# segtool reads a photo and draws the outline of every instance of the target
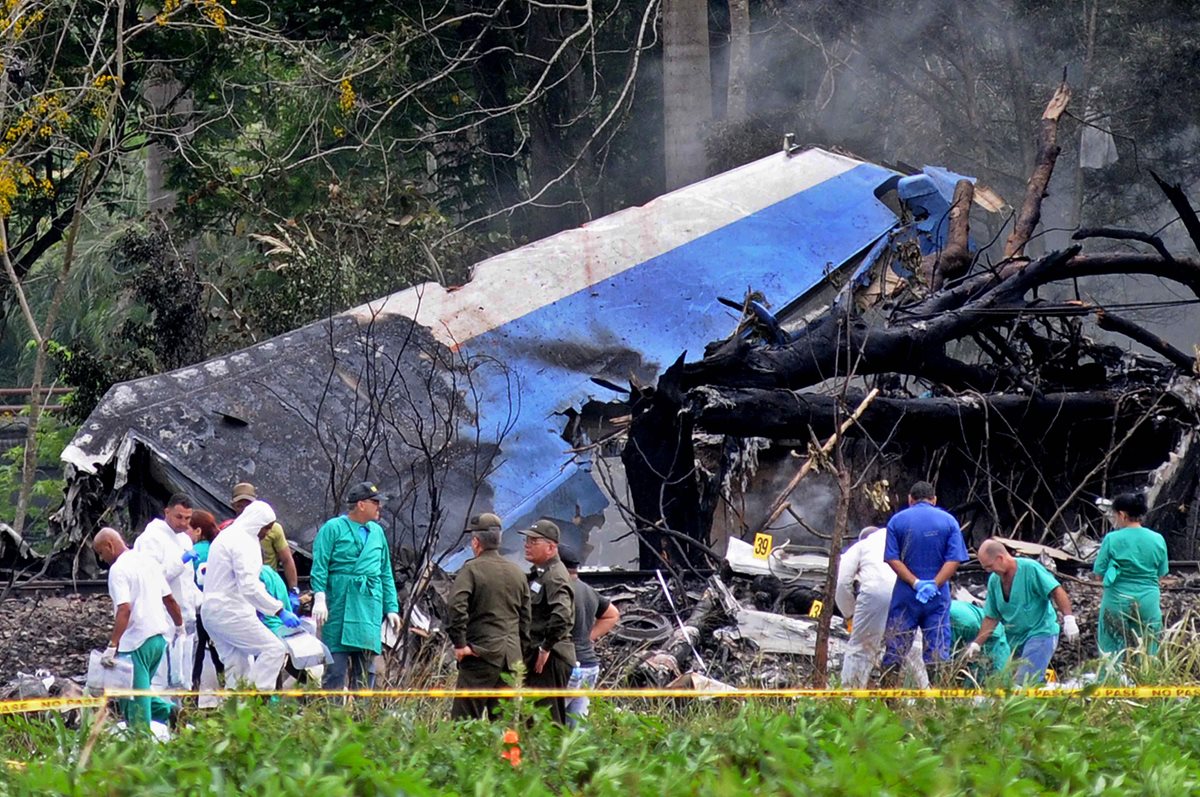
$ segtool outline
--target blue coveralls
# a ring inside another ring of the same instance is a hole
[[[967,561],[968,556],[960,527],[953,515],[923,500],[895,514],[888,523],[884,557],[885,561],[900,559],[919,580],[933,580],[946,561]],[[897,578],[892,594],[888,615],[883,662],[885,668],[899,665],[911,647],[916,627],[922,630],[924,659],[926,664],[949,659],[951,633],[949,620],[950,598],[949,584],[943,584],[937,595],[924,604],[917,601],[915,588]]]

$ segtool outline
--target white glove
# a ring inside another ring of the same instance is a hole
[[[399,635],[402,625],[402,621],[400,615],[394,612],[392,613],[388,613],[386,617],[386,621],[393,632]]]
[[[975,658],[981,650],[981,646],[973,640],[966,648],[964,652],[965,659],[971,660]]]
[[[186,630],[183,624],[174,626],[171,642],[173,644],[186,635]]]
[[[318,629],[321,627],[328,618],[328,611],[325,592],[316,592],[314,597],[311,615]]]
[[[1078,626],[1074,616],[1069,614],[1063,616],[1062,630],[1065,641],[1072,643],[1078,639],[1080,634]]]
[[[107,668],[115,667],[117,654],[117,648],[111,646],[106,648],[101,657],[100,660],[101,665]]]

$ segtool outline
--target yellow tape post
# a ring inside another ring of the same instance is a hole
[[[0,701],[0,715],[52,710],[99,708],[107,699],[149,696],[168,698],[262,698],[271,696],[318,699],[356,698],[384,700],[472,698],[530,699],[585,696],[598,699],[770,699],[793,700],[896,699],[931,700],[972,700],[982,698],[1023,697],[1041,699],[1153,699],[1200,697],[1200,685],[1162,686],[1012,689],[809,689],[737,689],[719,692],[696,689],[643,689],[637,688],[591,689],[477,689],[459,690],[444,688],[401,690],[340,690],[294,689],[271,691],[248,689],[201,691],[179,690],[111,690],[100,696],[77,698],[52,698]]]

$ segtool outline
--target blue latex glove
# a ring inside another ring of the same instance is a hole
[[[300,604],[300,596],[298,590],[291,590],[288,594],[288,598],[293,612],[299,608]]]
[[[923,604],[927,603],[933,598],[937,596],[940,591],[934,580],[919,580],[915,586],[917,600]]]
[[[186,564],[198,559],[197,555],[193,550],[188,550],[183,553],[181,558],[182,562]]]
[[[288,628],[297,628],[300,624],[300,618],[292,611],[285,608],[278,615],[284,626]]]

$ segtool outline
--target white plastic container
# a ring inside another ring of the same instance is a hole
[[[104,652],[93,650],[90,654],[85,688],[91,693],[102,693],[107,690],[124,689],[133,689],[133,663],[131,659],[117,655],[114,667],[106,667],[100,662]]]

